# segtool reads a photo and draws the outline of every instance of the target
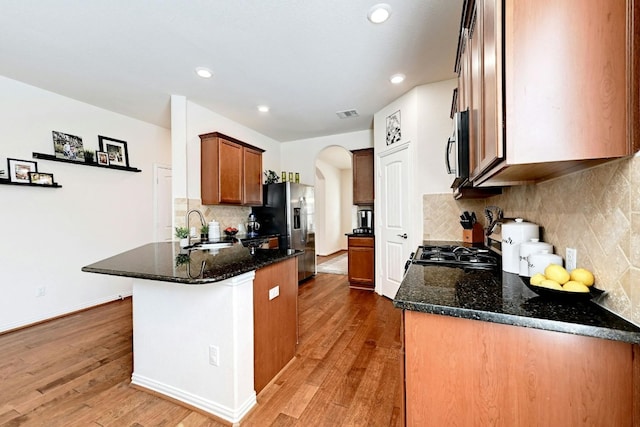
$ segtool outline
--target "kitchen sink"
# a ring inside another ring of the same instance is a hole
[[[230,247],[234,244],[231,242],[218,242],[214,243],[206,242],[198,242],[194,244],[185,248],[191,250],[216,250],[224,248]]]

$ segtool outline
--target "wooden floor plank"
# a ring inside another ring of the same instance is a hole
[[[226,425],[205,414],[130,386],[132,367],[132,338],[131,299],[125,299],[19,330],[0,335],[0,426],[140,426],[220,427]],[[372,292],[350,289],[345,275],[319,274],[299,286],[299,342],[295,359],[258,395],[258,404],[242,422],[241,426],[401,426],[401,370],[400,311],[393,308],[391,301]]]

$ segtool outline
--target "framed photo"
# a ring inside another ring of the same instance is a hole
[[[55,157],[58,158],[77,161],[84,161],[84,149],[83,147],[82,138],[74,135],[71,135],[56,131],[52,131],[54,147]]]
[[[8,164],[9,178],[11,182],[26,183],[30,183],[29,172],[37,172],[37,163],[33,161],[13,159],[9,158],[7,160]]]
[[[390,145],[394,143],[399,142],[401,138],[401,130],[400,113],[400,109],[386,118],[386,145]]]
[[[120,166],[129,167],[128,153],[127,148],[127,142],[103,136],[99,136],[99,145],[100,151],[107,153],[110,165],[116,165]]]
[[[96,151],[97,162],[99,165],[103,165],[108,166],[109,164],[109,157],[107,152],[103,151]]]
[[[46,185],[54,185],[54,183],[53,174],[49,173],[29,172],[29,177],[31,184]]]

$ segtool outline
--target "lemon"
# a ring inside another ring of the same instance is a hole
[[[530,284],[535,285],[539,285],[542,281],[546,279],[546,278],[543,274],[539,273],[536,273],[535,275],[530,278]]]
[[[575,281],[580,282],[587,286],[592,286],[594,283],[594,275],[590,271],[583,268],[577,268],[572,271],[570,275],[571,281]]]
[[[587,286],[580,282],[576,281],[569,281],[562,286],[563,290],[571,292],[578,292],[587,293],[589,292],[589,288]]]
[[[547,279],[554,280],[560,284],[564,284],[570,280],[570,275],[568,271],[560,265],[556,264],[549,264],[545,269],[544,274]]]
[[[553,280],[547,279],[540,282],[539,286],[551,289],[559,290],[563,290],[563,287],[557,282]]]

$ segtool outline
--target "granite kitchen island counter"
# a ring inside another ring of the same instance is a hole
[[[511,273],[501,272],[497,276],[489,272],[476,271],[467,273],[458,268],[411,264],[394,299],[394,306],[406,310],[464,318],[594,337],[640,344],[640,328],[597,305],[593,302],[574,302],[550,300],[539,296],[527,288],[519,276]]]
[[[169,242],[150,243],[83,267],[81,271],[144,279],[191,284],[201,284],[221,281],[302,254],[302,251],[295,251],[275,249],[255,249],[255,254],[248,248],[237,242],[226,248],[211,250],[181,249],[178,243]]]
[[[275,332],[281,335],[293,336],[291,358],[295,353],[297,318],[297,257],[302,251],[248,248],[238,242],[226,247],[208,250],[180,248],[178,243],[162,242],[145,245],[83,267],[82,271],[132,278],[133,322],[133,369],[131,384],[161,394],[205,411],[231,423],[238,423],[256,404],[255,373],[265,376],[261,365],[256,368],[254,364],[254,345],[258,329],[263,336],[273,331],[262,324],[254,325],[254,301],[259,301],[259,313],[284,313],[288,322],[277,325]],[[258,356],[271,355],[270,348],[263,348]]]

